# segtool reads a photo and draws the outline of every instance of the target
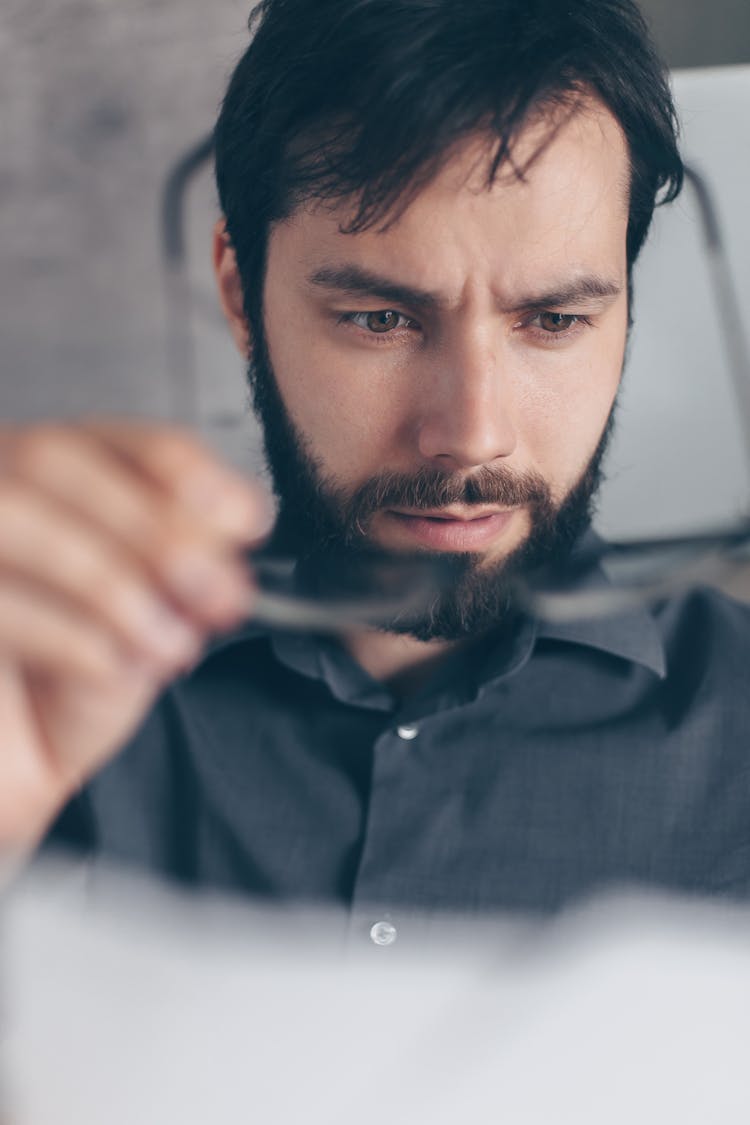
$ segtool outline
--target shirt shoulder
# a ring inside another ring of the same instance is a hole
[[[745,771],[750,723],[750,693],[746,690],[750,671],[750,607],[719,591],[708,588],[695,588],[654,608],[654,617],[663,640],[666,674],[662,684],[661,702],[672,726],[693,731],[703,743],[710,744],[712,755],[716,760],[729,757]]]
[[[750,606],[716,589],[705,587],[698,587],[655,607],[654,616],[663,639],[667,655],[667,667],[674,661],[683,662],[687,660],[697,664],[716,663],[734,668],[736,676],[744,672],[742,661],[750,656]]]

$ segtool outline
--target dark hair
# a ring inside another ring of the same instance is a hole
[[[512,161],[514,141],[532,115],[556,106],[572,110],[582,94],[592,90],[616,117],[628,141],[632,168],[627,254],[631,267],[643,245],[658,197],[673,199],[681,189],[683,170],[677,146],[677,121],[666,73],[634,0],[262,0],[249,19],[254,37],[232,76],[215,131],[216,172],[220,201],[248,300],[259,300],[270,224],[289,215],[302,199],[356,199],[359,207],[348,230],[362,230],[392,216],[436,173],[448,150],[466,135],[483,129],[497,138],[487,186],[504,163]]]

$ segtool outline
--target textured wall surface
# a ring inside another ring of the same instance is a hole
[[[23,0],[4,0],[0,8],[0,241],[0,416],[22,417],[96,410],[136,410],[147,414],[168,412],[170,400],[164,374],[165,314],[158,239],[158,195],[169,165],[198,135],[210,128],[231,66],[246,44],[246,0],[179,0],[50,0],[34,6]],[[202,218],[191,247],[205,274],[213,193],[208,176],[196,192]],[[216,411],[241,405],[242,373],[238,364],[236,384],[213,388]],[[217,349],[227,367],[226,342],[217,330]]]

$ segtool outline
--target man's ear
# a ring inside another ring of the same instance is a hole
[[[249,360],[251,356],[252,346],[249,327],[244,312],[244,294],[234,251],[227,233],[223,217],[215,225],[213,230],[212,257],[221,306],[230,328],[236,345],[243,357]]]

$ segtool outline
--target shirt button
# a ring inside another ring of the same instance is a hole
[[[383,920],[375,923],[370,930],[370,939],[375,945],[382,946],[387,946],[393,944],[397,937],[397,932],[396,928],[392,923]]]
[[[412,725],[404,725],[397,727],[397,734],[402,740],[409,741],[415,739],[418,735],[419,732],[417,727]]]

